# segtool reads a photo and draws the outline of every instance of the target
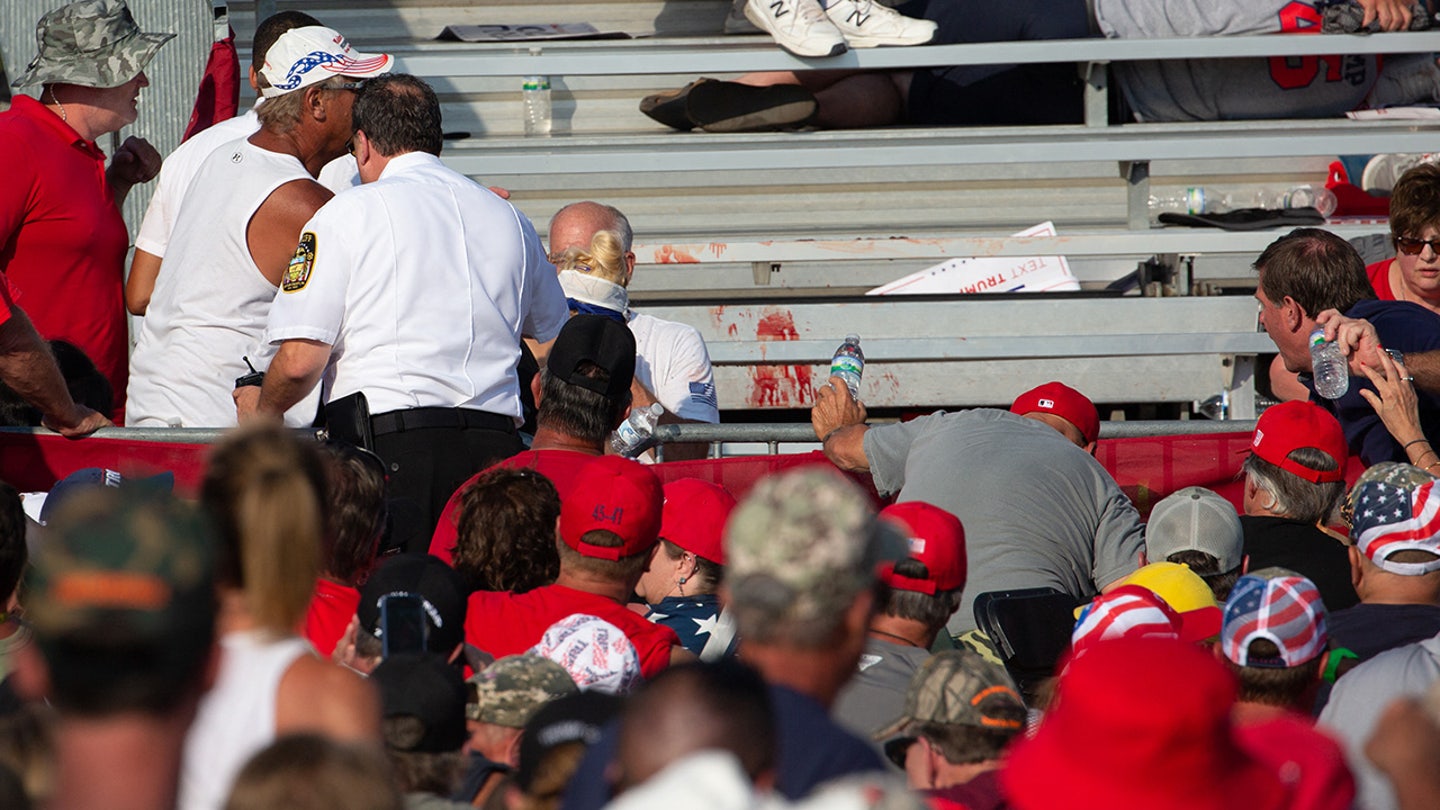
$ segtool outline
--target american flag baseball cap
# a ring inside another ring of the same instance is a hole
[[[1361,552],[1376,565],[1389,572],[1401,575],[1417,576],[1440,570],[1440,494],[1435,491],[1435,480],[1405,482],[1393,475],[1383,480],[1359,481],[1351,499],[1353,510],[1351,535]],[[1435,559],[1424,561],[1401,562],[1390,559],[1396,553],[1409,550],[1429,552]]]
[[[356,51],[341,34],[325,26],[305,26],[285,31],[267,51],[264,64],[259,72],[268,84],[260,90],[262,97],[270,98],[298,90],[336,76],[364,79],[390,72],[394,65],[393,56],[381,53],[372,54]]]
[[[1178,613],[1152,591],[1139,585],[1124,585],[1100,596],[1082,609],[1072,634],[1071,646],[1072,656],[1081,654],[1096,643],[1122,638],[1157,638],[1182,639],[1183,621]]]
[[[1227,659],[1239,666],[1263,668],[1292,668],[1313,660],[1323,651],[1328,641],[1325,623],[1325,608],[1318,590],[1312,581],[1288,569],[1272,567],[1245,575],[1238,580],[1225,604],[1220,646]],[[1257,656],[1251,652],[1251,643],[1258,640],[1270,640],[1278,649],[1278,656]]]

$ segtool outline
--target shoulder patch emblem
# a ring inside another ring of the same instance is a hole
[[[296,292],[304,289],[308,283],[311,274],[316,253],[317,240],[313,232],[306,231],[302,235],[295,253],[285,271],[282,277],[281,287],[283,292],[288,293]]]

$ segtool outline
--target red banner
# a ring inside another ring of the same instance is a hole
[[[208,445],[93,438],[71,441],[55,435],[0,433],[0,477],[22,491],[44,491],[71,472],[88,467],[112,468],[127,476],[143,476],[166,470],[174,472],[178,493],[193,497],[202,478]],[[1250,433],[1215,434],[1103,440],[1096,456],[1145,516],[1160,498],[1186,486],[1201,486],[1217,491],[1240,507],[1243,487],[1236,477],[1249,447]],[[739,457],[663,463],[653,467],[664,481],[691,476],[717,483],[739,498],[744,496],[760,477],[805,464],[829,464],[818,451],[806,454]],[[1351,459],[1347,479],[1353,481],[1364,469],[1357,459]],[[868,477],[860,476],[856,479],[868,487]]]

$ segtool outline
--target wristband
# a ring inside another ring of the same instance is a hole
[[[835,428],[828,432],[821,440],[822,446],[829,441],[829,439],[842,430],[852,426],[853,425],[843,425]]]
[[[1358,654],[1346,648],[1335,648],[1330,650],[1322,676],[1325,682],[1334,684],[1339,676],[1338,670],[1344,660],[1359,660]]]
[[[1428,441],[1428,439],[1422,437],[1422,438],[1410,441],[1403,445],[1401,449],[1407,449],[1412,445]]]

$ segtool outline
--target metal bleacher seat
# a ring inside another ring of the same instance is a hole
[[[639,262],[632,298],[657,315],[692,323],[711,343],[723,410],[807,406],[809,380],[847,330],[863,334],[874,374],[892,382],[871,406],[991,404],[1006,401],[1025,385],[1062,375],[1105,402],[1188,402],[1221,393],[1236,417],[1253,415],[1255,355],[1268,349],[1248,295],[1144,300],[1094,294],[1154,254],[1178,274],[1166,288],[1184,297],[1193,285],[1253,287],[1249,263],[1277,234],[1148,228],[1145,205],[1151,187],[1205,184],[1241,188],[1323,182],[1328,162],[1341,153],[1432,152],[1440,127],[1431,122],[1323,120],[1122,124],[1105,120],[1106,64],[1124,60],[1417,52],[1434,49],[1431,35],[1303,36],[1000,43],[854,51],[826,60],[797,60],[760,36],[716,37],[730,4],[724,0],[597,0],[525,3],[518,0],[256,1],[232,3],[237,32],[249,33],[256,8],[304,8],[366,48],[382,47],[400,57],[400,69],[426,77],[440,93],[450,140],[443,156],[455,168],[488,184],[504,185],[541,230],[554,210],[575,199],[601,199],[626,211],[635,227]],[[911,67],[1012,62],[1074,62],[1091,87],[1086,124],[1060,127],[913,128],[734,135],[670,132],[637,112],[639,97],[705,75],[726,78],[754,70]],[[956,255],[1050,255],[1063,252],[1088,293],[1032,297],[878,300],[858,297],[864,290]],[[441,43],[432,39],[446,24],[580,22],[642,36],[631,40],[497,44]],[[556,133],[549,137],[522,136],[519,76],[551,76]],[[1024,241],[1007,235],[1045,219],[1057,223],[1058,237]],[[1342,225],[1346,237],[1382,231],[1384,224]]]

